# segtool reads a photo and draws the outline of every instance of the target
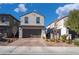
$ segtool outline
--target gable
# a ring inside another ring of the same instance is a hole
[[[34,12],[30,12],[32,13],[27,13],[27,14],[20,16],[23,17],[28,16],[29,17],[36,16],[45,18],[44,17],[44,16]]]

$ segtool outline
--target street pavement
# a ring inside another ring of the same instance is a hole
[[[33,55],[31,54],[36,55],[40,55],[38,54],[43,55],[41,54],[45,55],[49,55],[47,54],[52,55],[78,55],[79,53],[79,47],[33,47],[19,46],[0,46],[0,54],[4,55],[7,54],[11,55],[12,53],[12,55],[16,54],[25,55]]]

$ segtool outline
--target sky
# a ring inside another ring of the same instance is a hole
[[[62,17],[68,15],[69,12],[75,9],[78,10],[79,10],[79,4],[70,3],[72,4],[66,3],[25,3],[27,4],[23,3],[0,3],[0,14],[11,14],[12,15],[19,20],[19,19],[21,16],[30,12],[35,12],[45,16],[45,26],[47,26],[52,22],[57,19]]]

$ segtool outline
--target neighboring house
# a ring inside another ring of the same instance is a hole
[[[32,37],[39,38],[40,37],[44,37],[45,35],[45,31],[44,20],[44,16],[41,15],[35,12],[31,12],[31,13],[26,14],[20,17],[20,21],[19,34],[19,38],[23,38]]]
[[[13,24],[13,26],[18,26],[16,24],[19,22],[16,18],[9,14],[0,14],[0,33],[5,34],[6,34],[6,37],[14,37],[12,36],[12,32],[11,27],[12,29],[11,24]],[[16,22],[15,23],[14,25],[12,21]],[[17,31],[18,31],[18,30],[17,29]]]
[[[53,34],[53,29],[55,26],[55,22],[54,22],[50,24],[46,27],[46,36],[48,39],[52,38]]]
[[[47,26],[47,30],[49,28],[54,28],[55,26],[55,22],[52,23]]]
[[[64,17],[63,17],[59,19],[56,21],[56,26],[55,24],[56,28],[56,29],[60,30],[59,33],[60,31],[60,35],[68,35],[69,33],[68,28],[65,27],[65,21],[69,18],[66,16]]]
[[[68,18],[66,15],[65,17],[63,17],[59,19],[56,20],[47,26],[47,29],[51,29],[53,33],[49,32],[50,34],[50,38],[54,38],[51,36],[53,36],[55,31],[57,32],[55,34],[60,36],[63,35],[68,35],[69,33],[68,27],[67,29],[64,24],[65,22]]]

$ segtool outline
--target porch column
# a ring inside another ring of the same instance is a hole
[[[69,29],[66,29],[67,36],[69,33]]]
[[[45,30],[43,28],[41,31],[41,38],[45,37],[46,38]]]
[[[53,33],[50,33],[50,39],[53,39]]]
[[[19,27],[19,38],[22,38],[22,29],[23,28]]]

